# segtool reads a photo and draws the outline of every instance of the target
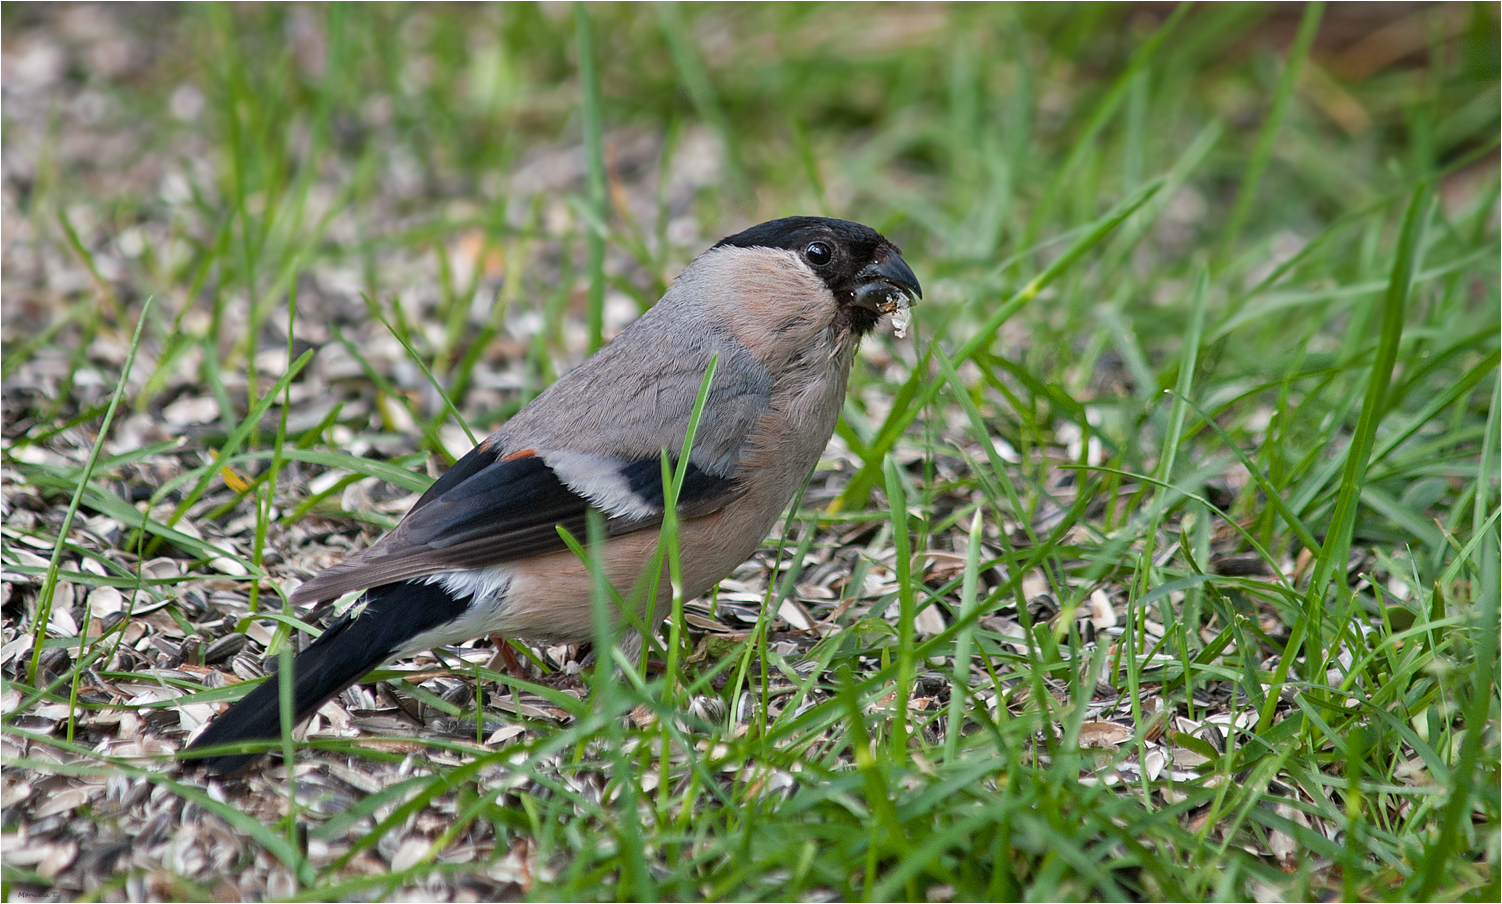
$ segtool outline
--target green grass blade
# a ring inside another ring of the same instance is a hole
[[[1035,298],[1122,223],[1151,199],[1163,185],[1163,179],[1159,178],[1138,189],[1098,220],[1042,273],[1032,279],[997,309],[951,357],[956,366],[989,347],[1002,325]],[[839,497],[830,506],[831,513],[859,508],[865,501],[883,466],[882,462],[905,430],[934,399],[946,384],[942,381],[925,381],[921,365],[904,386],[870,450],[870,454]]]
[[[1236,244],[1258,194],[1262,176],[1271,157],[1306,59],[1311,49],[1322,18],[1324,3],[1312,2],[1307,4],[1275,90],[1270,108],[1259,131],[1256,143],[1239,186],[1235,203],[1223,229],[1219,256],[1223,258]]]
[[[54,544],[43,585],[33,615],[33,651],[27,670],[27,681],[34,684],[55,597],[62,557],[72,525],[98,462],[120,401],[124,394],[140,343],[152,300],[148,298],[143,305],[127,353],[126,360],[105,416],[82,471],[78,476],[70,501]]]
[[[602,113],[599,80],[596,68],[593,36],[588,5],[578,1],[575,5],[579,81],[582,93],[581,110],[587,165],[587,203],[596,218],[603,224],[608,216],[607,181],[604,158]],[[604,275],[605,237],[596,230],[586,230],[588,284],[587,325],[590,352],[603,345],[605,273]]]
[[[1371,371],[1358,422],[1346,456],[1341,486],[1330,527],[1313,571],[1306,595],[1303,617],[1295,624],[1274,675],[1273,683],[1259,720],[1258,732],[1265,732],[1270,726],[1281,689],[1302,647],[1306,655],[1305,673],[1312,676],[1324,675],[1323,615],[1327,588],[1337,568],[1345,569],[1361,493],[1404,326],[1404,312],[1421,248],[1425,221],[1430,213],[1430,193],[1426,183],[1414,194],[1404,219],[1387,290],[1383,297],[1376,356]]]

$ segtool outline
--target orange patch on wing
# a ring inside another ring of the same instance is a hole
[[[535,449],[524,449],[505,456],[499,461],[509,461],[527,457],[531,457],[536,455]]]

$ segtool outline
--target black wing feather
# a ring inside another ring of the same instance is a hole
[[[733,493],[736,485],[732,478],[718,476],[702,469],[690,460],[677,498],[679,510],[697,511],[701,506],[720,502]],[[624,465],[622,472],[632,492],[643,501],[659,509],[665,505],[665,493],[660,459],[644,459]],[[675,457],[670,460],[674,472],[678,465]]]
[[[348,592],[450,570],[487,567],[530,556],[564,551],[568,548],[558,532],[560,526],[582,539],[591,502],[568,486],[540,456],[527,452],[505,456],[491,443],[481,444],[436,481],[397,528],[366,552],[329,569],[297,589],[292,598],[295,604],[329,600]],[[679,511],[687,518],[717,510],[735,492],[736,482],[704,470],[690,462],[679,497]],[[658,514],[664,499],[660,457],[649,457],[620,465],[628,490]],[[608,523],[610,534],[623,534],[660,524],[660,514],[641,516],[613,516]]]

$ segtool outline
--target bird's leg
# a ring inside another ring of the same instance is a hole
[[[499,666],[504,666],[505,673],[515,678],[525,678],[525,672],[524,667],[511,646],[503,636],[498,634],[493,634],[489,638],[496,648],[496,653],[486,668],[497,671]]]

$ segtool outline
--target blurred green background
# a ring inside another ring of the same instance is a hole
[[[239,874],[140,842],[127,878],[76,852],[132,842],[140,825],[104,817],[104,782],[61,821],[31,783],[6,810],[6,833],[74,849],[74,858],[5,860],[8,887],[153,892],[186,901],[214,893],[331,897],[466,887],[486,896],[781,898],[1497,899],[1499,45],[1497,4],[635,4],[125,5],[5,3],[0,295],[4,348],[5,631],[8,737],[31,745],[27,783],[120,771],[35,725],[103,707],[41,685],[92,680],[60,650],[108,649],[126,625],[80,639],[44,615],[61,586],[129,587],[166,597],[173,642],[227,633],[277,587],[221,575],[301,576],[394,522],[431,458],[440,466],[469,448],[444,394],[476,433],[487,432],[655,300],[686,261],[721,237],[773,216],[823,214],[868,222],[899,243],[926,290],[912,338],[867,341],[841,425],[791,531],[829,593],[800,600],[835,633],[796,663],[756,642],[736,650],[800,676],[802,709],[705,726],[707,773],[751,763],[809,770],[780,797],[753,781],[660,786],[639,825],[632,797],[585,800],[562,778],[598,768],[627,787],[676,728],[672,682],[619,690],[621,706],[667,707],[631,756],[610,721],[529,728],[513,751],[574,750],[574,761],[527,760],[536,787],[455,791],[443,780],[399,786],[492,870],[493,881],[429,855],[395,858],[398,826],[329,818],[313,828],[324,862],[233,816],[275,795],[239,795],[218,812],[237,827]],[[138,533],[101,525],[143,513],[145,531],[182,572],[141,584]],[[937,702],[909,729],[875,701],[906,693],[925,662]],[[1132,740],[1092,760],[1082,733],[1117,719]],[[182,664],[148,648],[139,668],[108,658],[115,681]],[[95,473],[84,468],[117,385],[121,406]],[[915,605],[951,628],[915,654]],[[183,601],[196,580],[214,588],[223,624]],[[307,348],[319,351],[283,401],[276,379]],[[1172,754],[1196,765],[1149,778],[1142,763]],[[847,699],[831,677],[846,666],[864,682]],[[82,588],[59,604],[89,630]],[[941,665],[985,651],[988,674]],[[88,529],[58,540],[78,498]],[[769,613],[795,586],[766,580]],[[378,859],[375,879],[348,864],[359,851]],[[190,723],[151,723],[175,744]],[[401,490],[358,489],[374,473]]]

